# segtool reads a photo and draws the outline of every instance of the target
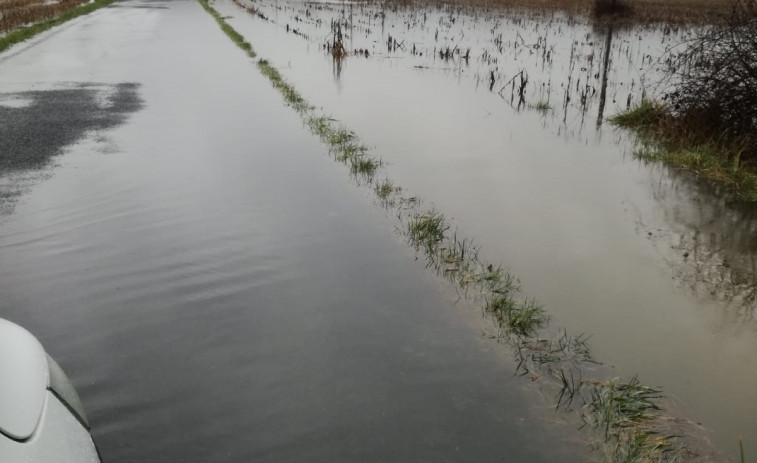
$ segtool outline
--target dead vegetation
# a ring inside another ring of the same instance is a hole
[[[622,20],[633,22],[659,22],[705,24],[722,19],[724,13],[729,10],[730,0],[385,0],[385,4],[446,4],[464,6],[505,7],[520,8],[539,10],[560,10],[572,15],[593,16],[617,21]]]
[[[701,134],[708,141],[712,140],[716,143],[734,144],[737,150],[735,162],[747,162],[753,164],[757,161],[757,0],[733,0],[730,14],[724,26],[708,28],[694,38],[685,51],[672,60],[669,69],[674,90],[666,95],[667,106],[675,122],[687,128],[694,134]]]
[[[89,0],[61,0],[57,2],[48,2],[37,0],[0,0],[0,33],[5,33],[26,25],[34,24],[38,22],[56,17],[65,12],[87,2]]]
[[[666,61],[668,75],[662,80],[669,88],[660,102],[648,101],[613,118],[617,124],[637,129],[645,136],[643,146],[635,152],[636,156],[646,161],[663,161],[675,167],[692,171],[700,178],[728,186],[740,200],[757,201],[757,0],[733,0],[730,16],[721,25],[705,28],[685,44],[685,48],[681,53],[670,52]]]
[[[331,22],[332,41],[328,44],[332,55],[336,59],[340,59],[346,56],[347,52],[343,44],[343,38],[341,20],[337,20]]]

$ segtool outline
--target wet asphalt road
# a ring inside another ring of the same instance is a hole
[[[90,131],[100,131],[109,129],[125,122],[127,115],[141,108],[141,102],[138,96],[138,84],[124,83],[111,86],[103,86],[95,84],[78,83],[67,88],[39,91],[27,91],[15,93],[4,93],[0,102],[0,154],[0,172],[7,172],[45,167],[51,157],[62,153],[65,147],[78,141]],[[98,92],[113,92],[107,96],[107,104],[98,104]],[[7,102],[8,106],[3,106],[3,102]]]

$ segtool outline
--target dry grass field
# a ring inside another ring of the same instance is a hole
[[[554,10],[559,10],[578,15],[599,15],[603,17],[639,22],[704,23],[717,22],[729,13],[731,8],[731,0],[617,0],[617,4],[613,6],[613,0],[442,0],[442,2],[464,6],[470,5],[494,7],[517,7]],[[0,0],[0,34],[6,33],[22,26],[53,18],[68,10],[87,2],[87,0]],[[436,3],[441,0],[388,0],[388,3],[432,2]]]
[[[62,13],[75,7],[87,2],[89,0],[65,0],[55,1],[33,0],[0,0],[0,34],[6,33],[22,26],[32,24],[59,16]]]

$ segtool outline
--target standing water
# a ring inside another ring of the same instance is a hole
[[[589,333],[594,355],[627,378],[637,373],[644,383],[659,386],[680,406],[680,415],[701,423],[714,441],[733,461],[738,459],[738,434],[745,436],[746,455],[757,455],[757,405],[753,391],[757,385],[756,262],[757,225],[754,208],[731,202],[726,195],[698,184],[686,175],[633,159],[634,137],[609,125],[605,119],[648,96],[660,95],[665,60],[693,31],[665,26],[612,27],[558,14],[451,7],[361,3],[242,2],[238,5],[226,0],[214,4],[224,17],[309,100],[355,131],[383,159],[393,180],[453,218],[460,234],[474,238],[490,261],[501,262],[520,277],[528,293],[544,303],[555,324],[575,333]],[[336,60],[332,51],[335,30],[342,34],[347,55]]]
[[[94,437],[106,462],[467,461],[585,461],[593,459],[578,432],[555,423],[558,418],[521,379],[512,375],[514,364],[497,343],[480,336],[486,329],[479,316],[434,277],[394,233],[392,221],[331,162],[322,143],[305,132],[296,115],[284,106],[247,56],[234,47],[194,0],[163,2],[122,1],[62,26],[0,56],[0,144],[3,211],[0,220],[0,315],[30,329],[68,372],[90,416]]]

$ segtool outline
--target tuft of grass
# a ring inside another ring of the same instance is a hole
[[[639,106],[610,118],[611,123],[633,129],[639,134],[640,146],[632,154],[638,159],[648,162],[661,162],[675,168],[692,172],[697,178],[727,186],[739,200],[757,202],[757,170],[754,166],[746,165],[741,162],[741,154],[743,149],[738,140],[706,139],[685,121],[678,120],[670,114],[665,106],[645,99]]]
[[[614,124],[621,126],[638,129],[649,129],[663,121],[666,117],[667,111],[663,105],[649,99],[644,99],[639,105],[622,112],[610,118],[610,121]]]
[[[551,107],[548,102],[545,101],[537,103],[534,107],[534,109],[540,112],[544,113],[548,112],[551,108]]]
[[[366,162],[370,159],[366,155],[368,148],[363,145],[355,143],[346,143],[348,144],[332,146],[331,150],[336,160],[340,162],[349,162],[351,165],[359,159]],[[376,164],[376,170],[379,166],[380,162],[376,160],[370,160],[371,164]]]
[[[25,27],[15,30],[0,38],[0,54],[13,45],[20,43],[54,27],[78,17],[92,12],[113,3],[116,0],[94,0],[94,1],[66,11],[56,17]]]
[[[672,437],[659,436],[652,432],[639,429],[633,429],[617,440],[612,452],[612,461],[627,463],[660,463],[674,461],[678,461],[676,453],[680,449],[675,445]]]
[[[379,199],[383,201],[389,201],[391,196],[401,193],[401,188],[393,184],[389,179],[385,179],[385,180],[375,186],[374,192]]]
[[[273,86],[281,93],[287,103],[301,115],[313,109],[301,95],[295,90],[293,86],[285,81],[277,69],[270,64],[267,60],[262,59],[257,62],[258,67],[264,76],[268,77]]]
[[[350,170],[353,175],[360,175],[369,179],[373,177],[381,165],[381,161],[362,155],[355,155],[349,157]]]
[[[506,325],[510,312],[514,311],[517,303],[511,298],[507,296],[500,296],[486,303],[485,309],[487,312],[492,314],[500,326]]]
[[[661,390],[640,384],[637,378],[633,377],[630,381],[624,382],[617,378],[600,381],[582,381],[581,385],[590,384],[590,392],[588,398],[584,397],[584,401],[589,411],[589,417],[587,423],[597,428],[602,428],[607,442],[615,442],[611,449],[610,461],[630,463],[670,462],[679,461],[685,451],[676,441],[676,436],[660,434],[656,428],[660,407],[657,402],[662,398]]]
[[[491,280],[487,280],[487,290],[491,293],[497,295],[503,295],[517,293],[520,289],[520,282],[515,276],[498,268],[497,278]]]
[[[532,334],[535,330],[544,326],[547,320],[547,317],[541,305],[537,304],[533,298],[522,303],[513,311],[509,315],[507,324],[510,329],[520,335],[527,335]]]
[[[485,310],[493,315],[501,327],[507,328],[518,335],[523,336],[529,335],[539,328],[543,327],[547,320],[546,314],[541,306],[536,303],[533,299],[518,303],[510,297],[501,295],[496,297],[488,302],[485,307]]]
[[[375,192],[377,196],[381,199],[387,199],[394,191],[394,187],[390,180],[386,180],[380,184],[375,187]]]
[[[335,160],[349,164],[351,174],[369,179],[373,177],[381,166],[383,162],[367,155],[369,148],[359,143],[354,132],[344,128],[335,128],[335,120],[322,116],[310,116],[306,118],[306,123],[313,133],[319,136],[323,142],[329,146]],[[273,76],[272,80],[279,80],[279,74],[274,70],[269,72]],[[302,100],[306,107],[303,111],[312,109]],[[300,104],[298,99],[294,104]],[[283,92],[286,99],[287,93]]]
[[[653,142],[646,142],[632,153],[635,158],[648,162],[662,162],[673,167],[691,172],[699,178],[729,187],[739,199],[752,202],[757,201],[757,174],[752,171],[741,166],[738,161],[738,157],[731,159],[723,156],[721,151],[716,146],[703,144],[689,147],[669,148]]]
[[[407,226],[407,233],[410,241],[416,249],[424,248],[428,254],[435,254],[439,244],[444,240],[446,233],[450,228],[443,214],[435,211],[423,212],[425,213],[416,214],[412,217]]]
[[[306,123],[312,132],[321,137],[322,139],[328,137],[332,131],[331,126],[332,119],[324,116],[312,116],[307,118]]]
[[[609,437],[620,429],[627,428],[634,428],[653,420],[655,415],[651,412],[661,410],[656,401],[662,397],[661,391],[652,387],[641,385],[637,377],[633,377],[630,381],[624,382],[617,378],[596,382],[592,386],[589,407],[594,426],[604,428],[605,437]]]
[[[356,137],[354,133],[343,128],[329,133],[328,139],[326,140],[328,144],[332,145],[344,145],[348,143],[353,141]]]

